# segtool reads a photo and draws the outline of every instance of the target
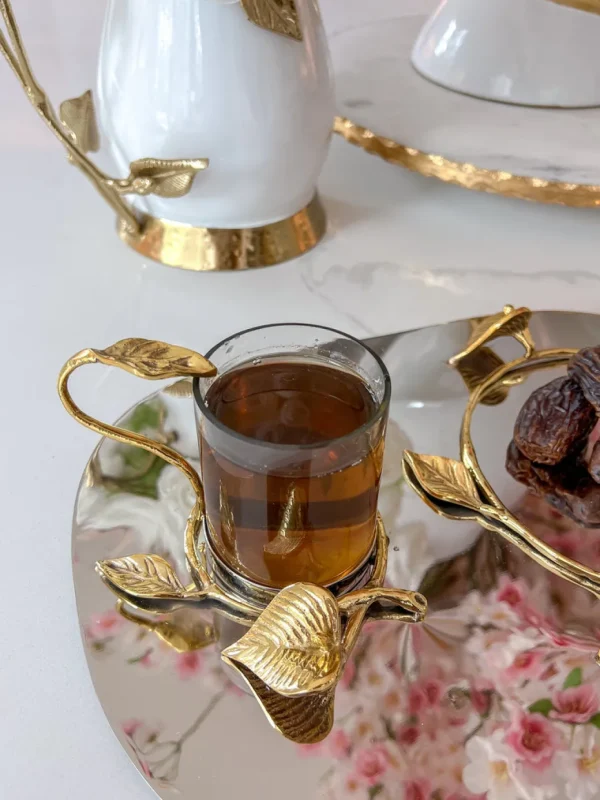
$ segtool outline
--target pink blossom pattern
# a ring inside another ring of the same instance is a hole
[[[574,686],[555,693],[553,697],[554,710],[549,713],[551,717],[568,723],[585,724],[600,711],[599,699],[595,687],[589,683],[585,685]]]
[[[593,658],[600,647],[600,622],[595,601],[551,574],[540,580],[527,561],[519,564],[519,578],[503,575],[487,594],[472,589],[452,610],[430,611],[424,626],[392,629],[384,623],[370,624],[348,668],[350,677],[339,685],[337,704],[343,710],[321,755],[330,755],[333,765],[322,788],[326,800],[371,800],[546,800],[553,797],[568,800],[600,800],[600,672]],[[592,531],[581,531],[537,499],[529,499],[521,512],[538,535],[584,563],[600,570],[600,537]],[[584,622],[586,626],[569,624],[570,619]]]
[[[352,742],[349,736],[343,728],[337,728],[330,736],[327,742],[329,754],[336,760],[341,760],[348,756],[352,748]]]
[[[404,800],[428,800],[431,792],[431,783],[426,779],[422,779],[418,780],[413,780],[405,781],[403,786],[404,790]]]
[[[541,714],[533,714],[519,713],[515,717],[506,735],[505,740],[514,750],[521,759],[536,770],[543,770],[549,766],[557,750],[562,746],[560,734],[550,721]]]
[[[379,782],[388,769],[390,764],[389,755],[384,745],[378,744],[363,749],[359,751],[355,762],[356,774],[361,781],[368,786],[372,787],[379,783]]]
[[[537,677],[543,665],[544,653],[540,650],[527,650],[517,654],[512,663],[506,670],[506,677],[512,681],[520,679],[524,679]]]
[[[181,679],[188,679],[198,674],[202,670],[203,658],[201,651],[192,651],[189,652],[178,654],[176,660],[176,669]]]

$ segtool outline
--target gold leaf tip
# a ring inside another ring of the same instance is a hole
[[[529,308],[521,307],[516,309],[511,305],[505,305],[501,312],[484,318],[475,325],[466,348],[448,360],[449,365],[456,366],[465,358],[482,346],[497,338],[511,336],[521,340],[523,337],[529,341],[528,327],[532,314]]]
[[[438,513],[444,514],[442,508],[439,504],[448,504],[472,511],[480,511],[483,504],[472,475],[462,462],[444,457],[418,454],[410,451],[405,451],[403,458],[404,473],[408,482],[417,493]]]
[[[249,20],[256,25],[262,28],[302,42],[303,36],[295,0],[240,0]]]
[[[279,694],[290,697],[325,691],[337,683],[341,670],[341,625],[339,608],[335,599],[326,589],[310,584],[298,583],[283,589],[274,599],[244,636],[237,642],[224,650],[222,656],[227,663],[236,662],[248,670],[267,686]]]
[[[165,599],[179,599],[185,596],[186,591],[171,565],[159,555],[137,554],[121,558],[98,561],[95,569],[111,589],[121,596],[136,598]]]
[[[183,347],[168,344],[164,342],[139,338],[123,339],[105,350],[94,350],[94,354],[102,363],[112,366],[117,366],[139,377],[150,379],[163,379],[179,377],[214,376],[218,370],[213,364],[198,353]]]
[[[63,101],[59,107],[59,117],[62,123],[79,149],[84,153],[97,152],[100,147],[100,139],[96,121],[92,90],[88,90],[79,97]]]

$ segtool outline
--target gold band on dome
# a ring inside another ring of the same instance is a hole
[[[361,148],[370,154],[378,156],[388,162],[403,167],[427,177],[431,177],[469,189],[550,204],[558,204],[572,207],[589,208],[600,206],[600,186],[552,181],[533,177],[514,175],[508,172],[490,170],[467,163],[451,161],[440,155],[426,153],[378,135],[369,129],[359,125],[346,118],[337,116],[334,125],[334,131],[348,142]]]

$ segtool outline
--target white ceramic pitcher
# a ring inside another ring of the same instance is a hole
[[[199,228],[250,229],[273,224],[292,217],[310,205],[326,154],[334,117],[333,85],[326,43],[317,0],[109,0],[99,64],[97,113],[101,131],[120,171],[126,172],[131,161],[146,157],[169,159],[208,158],[210,162],[186,197],[170,198],[157,196],[135,197],[132,204],[151,217]]]

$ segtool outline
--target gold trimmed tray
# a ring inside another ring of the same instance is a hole
[[[331,44],[338,94],[338,113],[333,130],[347,141],[387,161],[423,175],[467,188],[522,199],[582,208],[600,207],[600,148],[597,144],[597,132],[600,128],[600,109],[563,109],[518,107],[482,100],[453,92],[431,83],[417,73],[409,62],[412,45],[427,15],[404,13],[400,2],[398,15],[340,31],[332,36]]]

